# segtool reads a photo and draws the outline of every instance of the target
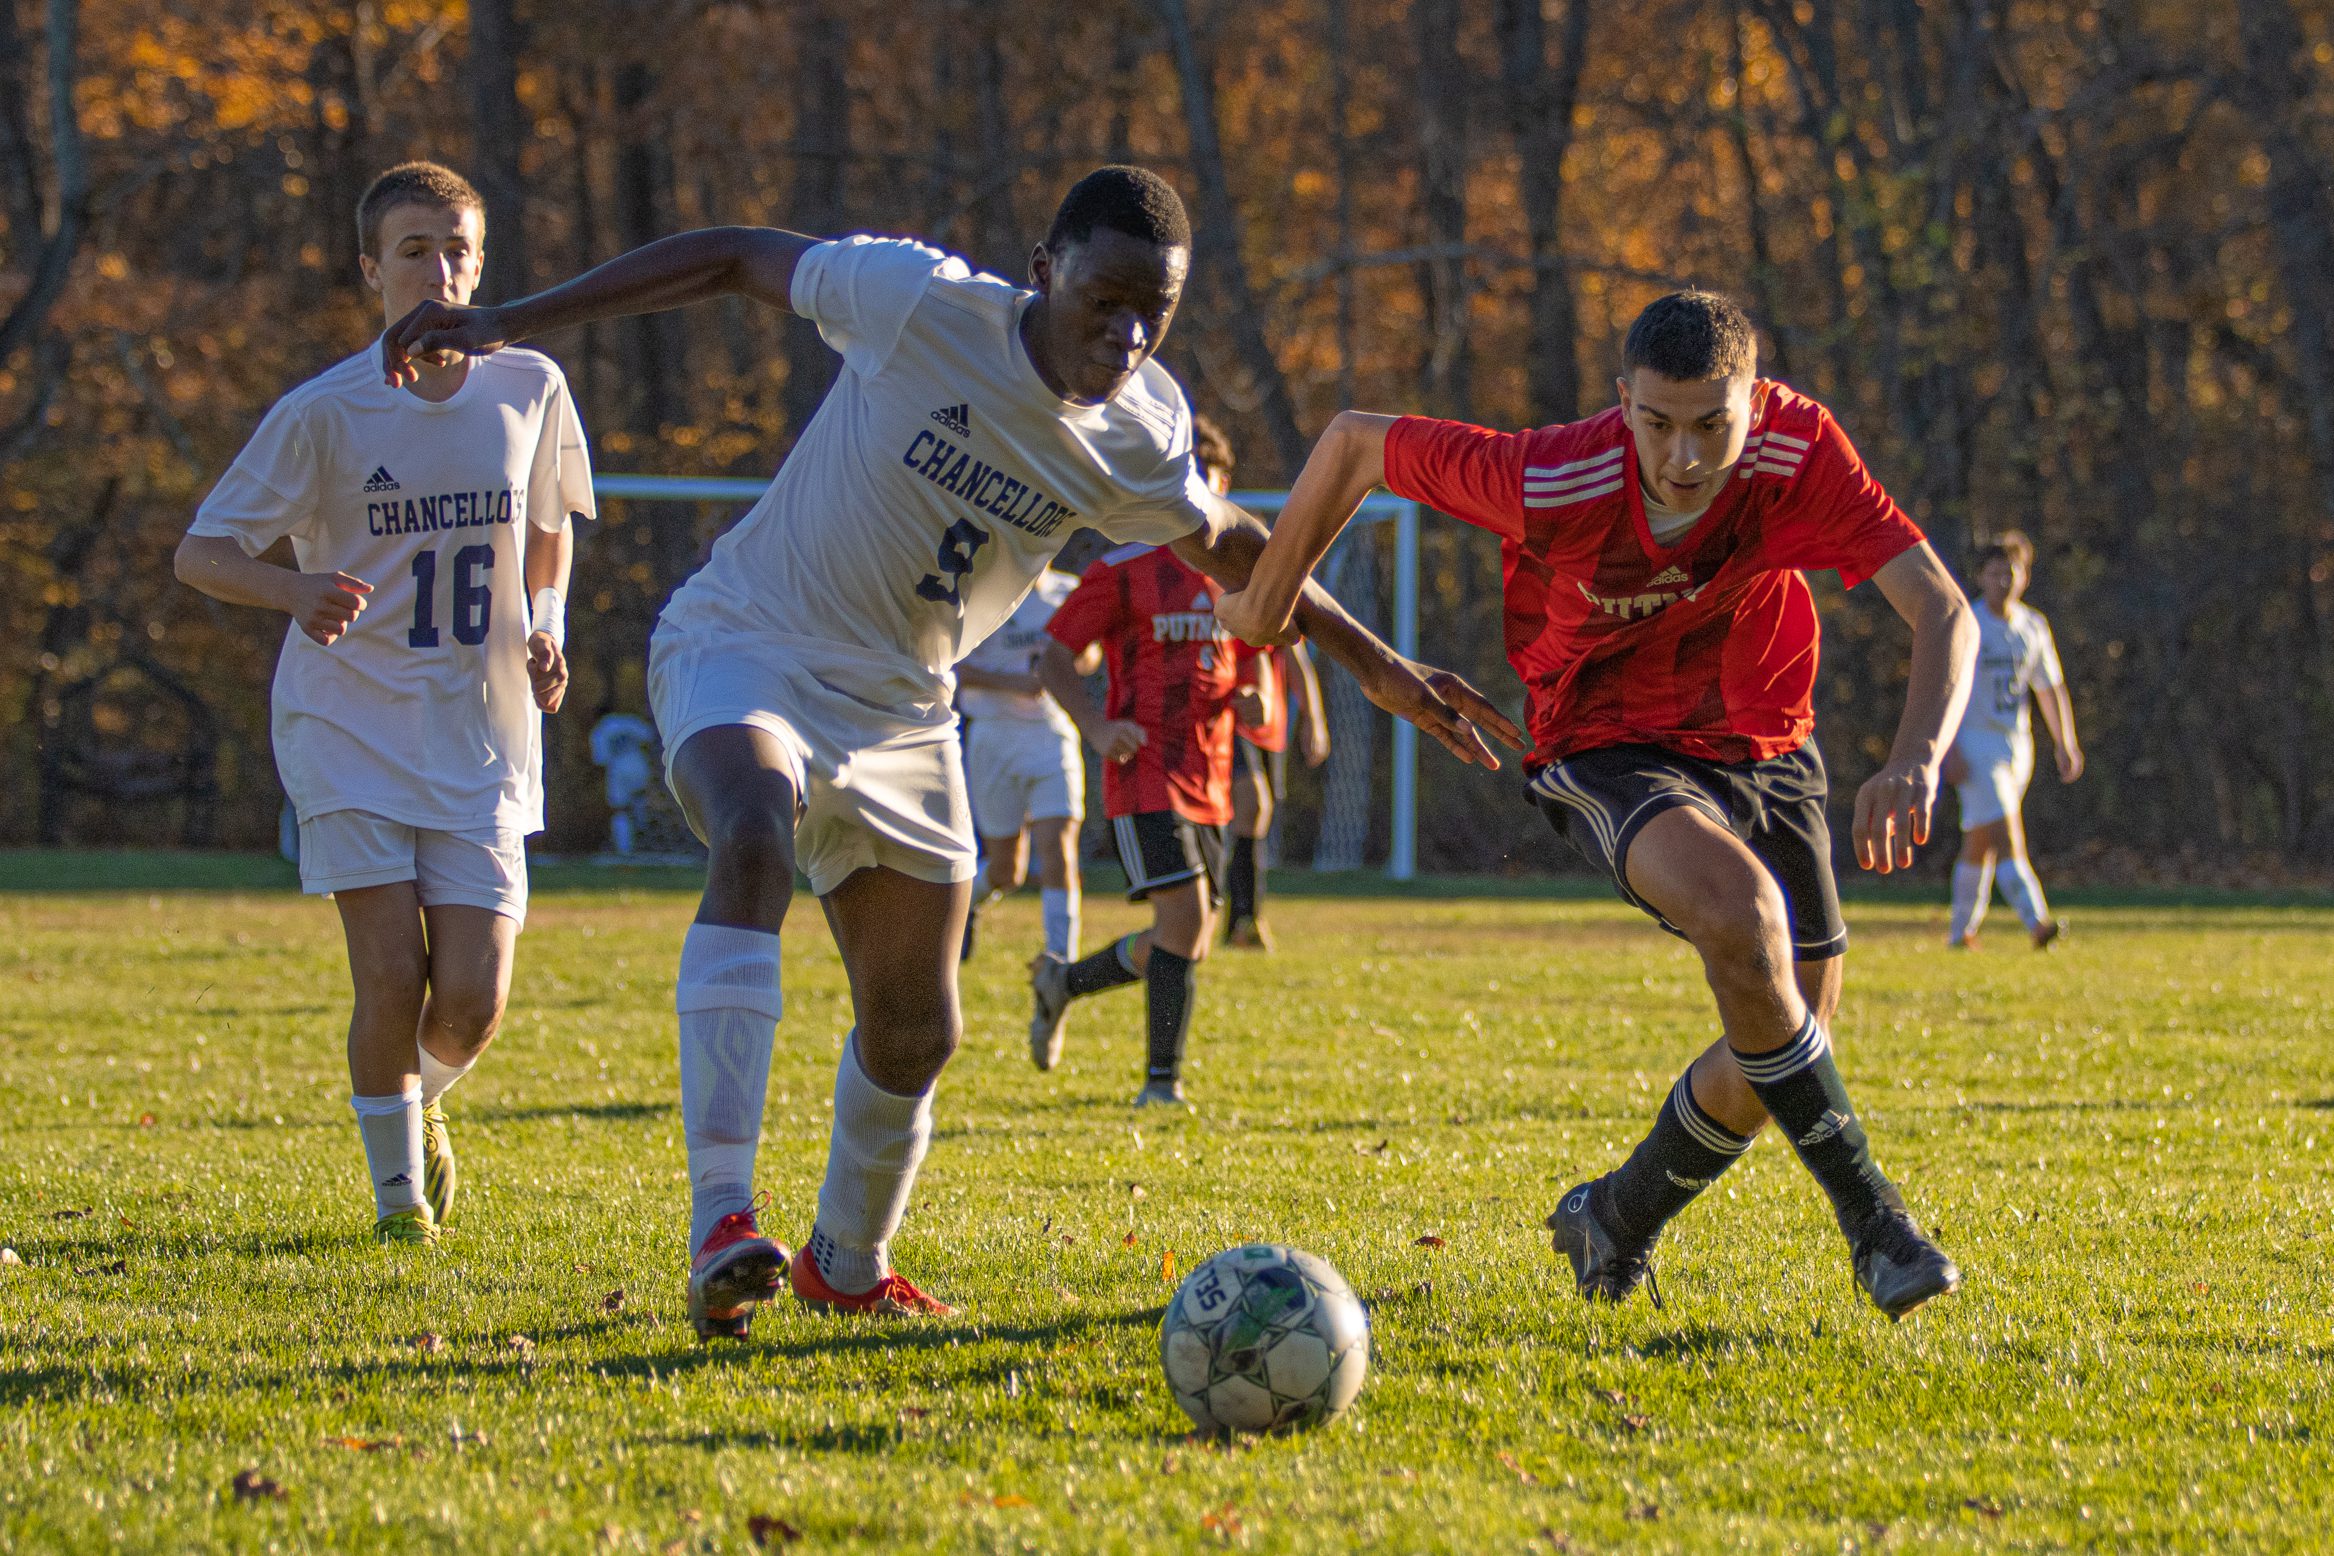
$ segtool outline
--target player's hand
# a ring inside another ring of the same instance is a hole
[[[1244,589],[1222,594],[1216,602],[1214,613],[1218,622],[1242,641],[1256,647],[1280,646],[1296,642],[1301,636],[1294,623],[1294,605],[1275,618],[1254,589]]]
[[[1147,742],[1147,734],[1139,724],[1124,720],[1105,720],[1094,726],[1087,737],[1100,756],[1107,762],[1120,763],[1130,760]]]
[[[1267,719],[1267,708],[1258,687],[1244,685],[1236,688],[1231,703],[1236,722],[1242,728],[1253,728],[1263,725]]]
[[[1356,677],[1364,692],[1375,705],[1410,722],[1437,740],[1462,761],[1496,771],[1502,764],[1481,736],[1486,729],[1507,746],[1521,751],[1526,743],[1522,732],[1488,700],[1457,675],[1391,655],[1370,665],[1367,673]]]
[[[527,640],[527,668],[536,705],[545,713],[556,713],[562,704],[569,680],[568,665],[561,647],[546,631],[534,631]]]
[[[2085,757],[2079,746],[2059,745],[2055,752],[2057,770],[2062,783],[2071,784],[2080,778],[2085,770]]]
[[[1323,765],[1330,755],[1331,741],[1325,720],[1315,716],[1301,721],[1297,731],[1300,755],[1308,768],[1317,769]]]
[[[325,574],[294,574],[285,607],[303,633],[321,646],[330,646],[347,631],[364,608],[373,586],[342,571]]]
[[[432,300],[423,302],[387,330],[382,339],[382,362],[385,380],[390,387],[402,387],[419,379],[419,362],[443,363],[454,356],[481,357],[511,343],[498,309],[458,306]]]
[[[1940,766],[1940,783],[1950,786],[1957,786],[1968,780],[1969,774],[1969,762],[1956,746],[1948,748]]]
[[[1891,761],[1860,786],[1855,803],[1852,835],[1856,859],[1860,867],[1882,874],[1912,866],[1915,846],[1928,843],[1937,787],[1936,775],[1928,765],[1917,761]]]

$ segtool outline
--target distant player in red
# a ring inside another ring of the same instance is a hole
[[[1228,833],[1224,885],[1225,943],[1231,947],[1269,951],[1273,944],[1262,912],[1267,871],[1262,857],[1284,786],[1291,732],[1308,767],[1319,768],[1329,755],[1329,737],[1318,677],[1305,643],[1272,647],[1260,669],[1258,692],[1261,718],[1238,724],[1232,759],[1233,814]],[[1234,456],[1227,436],[1205,416],[1195,415],[1193,458],[1212,490],[1223,496],[1231,492]]]
[[[1042,1070],[1058,1060],[1067,1008],[1072,1000],[1142,979],[1148,991],[1149,1068],[1136,1106],[1184,1102],[1180,1072],[1191,1018],[1195,966],[1208,952],[1222,880],[1225,824],[1232,818],[1231,773],[1235,721],[1262,715],[1256,692],[1260,655],[1219,626],[1214,610],[1221,588],[1168,549],[1137,544],[1118,547],[1093,564],[1051,618],[1038,662],[1038,678],[1104,760],[1106,813],[1112,820],[1131,900],[1151,903],[1154,924],[1072,964],[1048,952],[1033,964],[1032,1056]],[[1097,707],[1075,668],[1075,657],[1094,643],[1102,645],[1108,680],[1108,708]]]
[[[1725,1033],[1678,1080],[1648,1137],[1619,1169],[1569,1192],[1547,1221],[1585,1296],[1620,1301],[1644,1279],[1659,1231],[1776,1120],[1831,1199],[1862,1287],[1892,1317],[1958,1285],[1958,1269],[1919,1229],[1874,1160],[1830,1049],[1846,939],[1830,863],[1823,766],[1811,735],[1819,624],[1802,571],[1838,569],[1847,587],[1874,578],[1914,635],[1906,705],[1888,761],[1858,792],[1853,835],[1859,863],[1886,873],[1926,840],[1942,762],[1969,691],[1978,632],[1966,601],[1920,533],[1873,480],[1825,408],[1756,372],[1756,341],[1746,317],[1724,297],[1687,291],[1656,300],[1634,323],[1625,342],[1619,406],[1581,422],[1507,434],[1449,421],[1342,414],[1316,447],[1245,590],[1224,600],[1219,615],[1252,642],[1282,639],[1295,591],[1371,487],[1382,485],[1503,537],[1507,653],[1529,696],[1531,797],[1623,893],[1701,953]]]

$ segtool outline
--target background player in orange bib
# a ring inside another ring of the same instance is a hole
[[[1771,1116],[1830,1197],[1862,1287],[1892,1317],[1958,1285],[1959,1270],[1919,1229],[1875,1161],[1830,1048],[1846,941],[1832,873],[1823,765],[1811,735],[1819,624],[1802,571],[1837,569],[1850,588],[1870,577],[1913,630],[1905,708],[1887,762],[1858,791],[1853,838],[1860,863],[1883,872],[1906,865],[1927,834],[1946,746],[1969,692],[1977,629],[1963,595],[1919,532],[1871,477],[1828,410],[1757,372],[1755,334],[1736,305],[1708,292],[1681,292],[1651,303],[1626,335],[1618,406],[1581,422],[1510,433],[1429,418],[1340,415],[1315,449],[1245,590],[1224,600],[1219,614],[1250,642],[1282,639],[1294,593],[1364,496],[1379,484],[1502,537],[1508,657],[1529,692],[1531,796],[1624,895],[1701,953],[1724,1031],[1674,1085],[1651,1133],[1623,1166],[1566,1194],[1548,1222],[1585,1295],[1619,1301],[1643,1281],[1660,1229],[1734,1161]]]

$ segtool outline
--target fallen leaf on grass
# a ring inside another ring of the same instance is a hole
[[[325,1445],[361,1452],[376,1452],[400,1448],[405,1444],[402,1436],[394,1436],[384,1439],[370,1439],[354,1436],[329,1436],[323,1439]]]
[[[1175,1283],[1177,1274],[1177,1266],[1176,1255],[1172,1249],[1168,1249],[1162,1254],[1161,1275],[1163,1282],[1171,1285]]]
[[[905,1406],[900,1408],[899,1415],[903,1420],[922,1420],[928,1418],[931,1413],[928,1407]]]
[[[1202,1529],[1216,1535],[1218,1539],[1227,1543],[1245,1533],[1239,1513],[1232,1503],[1227,1502],[1218,1510],[1203,1514],[1200,1521]]]
[[[1543,1526],[1539,1536],[1548,1543],[1553,1550],[1559,1553],[1569,1553],[1573,1548],[1568,1537],[1558,1533],[1548,1526]]]
[[[1060,1235],[1060,1242],[1066,1247],[1074,1245],[1077,1240],[1076,1235],[1071,1233],[1065,1233]]]
[[[694,1525],[701,1523],[704,1515],[701,1510],[692,1507],[683,1510],[680,1516],[685,1524]]]
[[[774,1541],[782,1545],[795,1543],[803,1538],[803,1531],[782,1518],[760,1514],[749,1516],[747,1527],[749,1534],[757,1546],[766,1547]]]
[[[1447,1243],[1445,1239],[1438,1235],[1428,1233],[1415,1238],[1413,1246],[1438,1249],[1446,1247]]]
[[[1122,1246],[1131,1248],[1137,1245],[1138,1237],[1136,1231],[1130,1230],[1122,1238]]]
[[[682,1556],[688,1547],[687,1537],[683,1536],[672,1539],[660,1548],[660,1556]]]
[[[999,1509],[1025,1508],[1035,1506],[1029,1498],[1016,1494],[1003,1494],[990,1497],[991,1505]]]
[[[1160,1474],[1173,1474],[1179,1471],[1181,1462],[1179,1455],[1169,1452],[1163,1456],[1160,1466]]]
[[[1057,1296],[1059,1300],[1068,1305],[1077,1305],[1080,1300],[1079,1296],[1066,1287],[1062,1287],[1057,1289]]]
[[[1357,1149],[1364,1154],[1386,1154],[1390,1149],[1390,1138],[1382,1139],[1374,1146],[1361,1146],[1357,1144]]]
[[[465,1445],[484,1447],[488,1444],[488,1436],[482,1432],[468,1431],[457,1423],[450,1431],[450,1439],[458,1449]]]
[[[157,1122],[156,1115],[149,1111],[141,1113],[137,1121],[137,1127],[143,1129],[153,1128]]]
[[[1971,1498],[1964,1501],[1963,1506],[1985,1518],[1998,1519],[2003,1516],[2003,1510],[1998,1503],[1986,1498]]]
[[[238,1501],[285,1500],[288,1493],[277,1481],[261,1476],[256,1469],[245,1469],[237,1474],[230,1483],[232,1493]]]
[[[1624,1428],[1631,1432],[1645,1431],[1651,1424],[1650,1417],[1642,1414],[1622,1414],[1619,1419]]]
[[[1513,1452],[1502,1451],[1496,1456],[1499,1462],[1515,1474],[1520,1481],[1525,1484],[1535,1485],[1539,1483],[1537,1476],[1523,1467]]]
[[[624,1309],[627,1300],[626,1293],[621,1287],[607,1293],[602,1299],[600,1305],[603,1312],[612,1314],[620,1312]]]
[[[435,1332],[424,1332],[413,1337],[411,1343],[414,1348],[426,1354],[435,1354],[443,1351],[446,1347],[446,1342],[443,1336]]]
[[[1596,1391],[1601,1398],[1616,1408],[1623,1408],[1632,1403],[1630,1396],[1618,1389],[1602,1389]]]
[[[1656,1521],[1662,1517],[1662,1511],[1658,1504],[1646,1503],[1626,1509],[1625,1517],[1631,1520]]]
[[[1126,1185],[1131,1198],[1139,1200],[1147,1197],[1145,1189],[1139,1182],[1130,1182]]]

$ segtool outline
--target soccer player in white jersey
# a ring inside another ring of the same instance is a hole
[[[969,653],[957,667],[958,707],[966,725],[964,763],[981,856],[974,883],[962,955],[970,956],[981,909],[1020,886],[1033,865],[1040,886],[1044,951],[1070,962],[1077,958],[1081,899],[1077,833],[1084,816],[1085,773],[1077,730],[1037,678],[1035,662],[1054,611],[1078,585],[1076,576],[1048,565],[1006,623]],[[1100,662],[1097,650],[1080,665],[1090,675]]]
[[[528,893],[523,837],[542,828],[540,712],[557,711],[567,686],[563,598],[572,556],[571,518],[595,511],[584,432],[558,365],[530,349],[414,361],[405,387],[386,386],[369,346],[282,398],[201,507],[175,558],[178,578],[220,600],[280,610],[291,617],[272,687],[272,738],[280,775],[298,816],[303,889],[334,897],[344,928],[355,1000],[347,1039],[353,1103],[375,1192],[376,1235],[384,1242],[432,1243],[453,1209],[458,1177],[441,1098],[477,1059],[499,1028]],[[475,188],[444,166],[409,162],[382,173],[359,202],[360,269],[392,322],[426,301],[465,304],[480,278],[485,210]],[[262,559],[288,536],[293,567]]]
[[[2085,770],[2071,700],[2048,621],[2021,600],[2031,576],[2033,545],[2023,533],[2011,529],[1980,552],[1977,681],[1951,750],[1946,775],[1958,794],[1963,841],[1954,872],[1949,946],[1973,949],[1996,882],[2038,949],[2046,949],[2062,932],[2062,923],[2051,914],[2027,854],[2021,809],[2035,760],[2029,701],[2040,703],[2062,783],[2073,783]]]
[[[842,356],[842,373],[766,493],[668,605],[651,647],[650,690],[676,798],[710,851],[706,890],[683,948],[678,983],[682,1108],[693,1192],[689,1310],[700,1335],[739,1335],[790,1272],[796,1296],[819,1309],[888,1313],[948,1311],[893,1270],[888,1255],[931,1133],[933,1087],[962,1034],[956,975],[975,857],[951,697],[953,665],[1005,621],[1075,528],[1089,525],[1118,540],[1170,543],[1227,584],[1244,578],[1267,538],[1261,525],[1208,492],[1192,467],[1188,402],[1153,355],[1179,301],[1191,254],[1188,221],[1174,190],[1144,169],[1105,168],[1068,192],[1019,289],[920,243],[859,237],[826,241],[780,229],[708,228],[652,243],[537,297],[478,311],[430,303],[385,337],[384,370],[400,381],[418,352],[485,352],[548,329],[734,294],[804,315]],[[857,1022],[838,1063],[829,1161],[808,1246],[794,1258],[756,1227],[752,1174],[780,996],[778,937],[798,860],[823,906],[848,971]],[[1508,739],[1515,728],[1459,678],[1403,660],[1316,590],[1302,606],[1302,625],[1381,705],[1417,722],[1463,758],[1496,765],[1475,724]]]

